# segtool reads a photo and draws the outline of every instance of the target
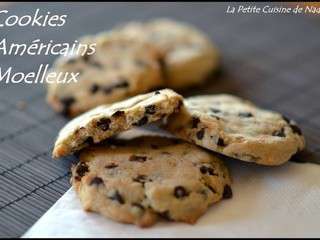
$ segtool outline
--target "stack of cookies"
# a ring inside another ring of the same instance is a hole
[[[57,72],[79,72],[78,82],[64,83],[57,81],[48,85],[48,92],[47,99],[50,105],[57,111],[65,115],[73,117],[101,104],[112,103],[143,93],[162,88],[180,89],[203,83],[210,73],[214,72],[219,67],[219,55],[217,49],[207,36],[191,26],[179,23],[166,19],[160,19],[145,23],[133,22],[117,27],[110,31],[93,36],[85,36],[79,41],[84,44],[96,44],[96,54],[83,56],[73,55],[58,59],[54,64],[52,71]]]
[[[218,53],[205,35],[192,27],[169,20],[158,20],[146,23],[130,23],[94,37],[87,37],[85,41],[97,41],[98,52],[89,58],[77,57],[71,59],[59,59],[54,68],[69,70],[81,68],[83,79],[76,84],[53,84],[48,86],[48,101],[54,109],[69,116],[75,116],[85,112],[72,120],[60,131],[53,150],[53,158],[59,158],[75,153],[79,158],[79,163],[72,167],[72,184],[85,210],[96,212],[116,221],[135,224],[142,227],[152,226],[158,219],[164,218],[173,221],[193,223],[214,203],[232,197],[231,176],[221,157],[223,155],[231,158],[263,165],[279,165],[285,163],[296,153],[304,149],[305,141],[300,130],[295,122],[273,111],[264,110],[245,100],[226,94],[198,96],[184,98],[174,91],[200,83],[218,66]],[[124,139],[118,136],[121,132],[154,123],[166,131],[173,137],[154,136],[140,136],[130,139]],[[152,88],[166,88],[145,93]]]

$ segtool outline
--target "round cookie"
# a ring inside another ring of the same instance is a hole
[[[142,227],[152,226],[157,220],[157,216],[161,216],[172,221],[180,221],[193,224],[206,211],[209,206],[223,198],[232,198],[231,181],[228,171],[222,161],[205,150],[191,144],[174,139],[159,137],[141,137],[135,139],[110,142],[106,145],[95,146],[82,150],[80,154],[80,162],[72,168],[72,184],[78,195],[85,210],[97,212],[107,217],[120,222],[136,224]]]
[[[180,95],[169,89],[161,90],[133,97],[126,100],[109,105],[102,105],[90,111],[79,116],[71,121],[60,131],[53,150],[53,157],[57,158],[65,156],[75,152],[93,143],[98,143],[116,134],[129,129],[135,126],[141,126],[162,119],[179,110],[182,104],[182,98]]]
[[[90,36],[84,37],[81,41],[82,44],[91,44],[96,43],[96,50],[94,54],[89,55],[89,52],[83,56],[79,55],[59,58],[55,63],[50,72],[65,73],[73,72],[75,74],[80,73],[77,77],[77,83],[73,80],[62,83],[58,76],[52,83],[48,83],[47,101],[56,111],[72,117],[102,104],[112,103],[142,93],[158,88],[163,85],[159,60],[159,54],[155,48],[146,43],[115,34],[105,33],[94,36]]]
[[[249,102],[234,96],[221,94],[223,95],[214,95],[190,97],[184,101],[184,106],[179,113],[174,114],[168,119],[165,128],[178,137],[206,148],[233,158],[265,165],[279,165],[289,160],[291,156],[300,151],[305,147],[305,140],[300,129],[298,127],[295,122],[284,117],[278,113],[261,109]]]
[[[164,77],[166,82],[166,86],[170,88],[177,89],[189,87],[204,82],[211,72],[215,71],[219,66],[219,54],[217,49],[207,36],[199,30],[190,25],[163,18],[144,23],[132,22],[114,29],[130,37],[148,42],[157,48],[162,53],[163,69]]]

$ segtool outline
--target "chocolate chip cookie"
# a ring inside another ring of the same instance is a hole
[[[91,144],[100,142],[116,134],[129,129],[135,126],[141,126],[162,119],[179,110],[182,104],[182,98],[180,95],[169,89],[165,89],[145,94],[136,96],[123,101],[108,105],[102,105],[84,114],[79,116],[68,123],[60,132],[56,141],[53,152],[53,157],[57,158],[71,154]]]
[[[179,140],[161,137],[141,137],[136,139],[126,140],[114,140],[105,145],[95,146],[82,150],[80,154],[80,162],[72,170],[72,184],[78,195],[85,210],[99,213],[116,221],[135,224],[144,227],[152,226],[160,216],[172,221],[180,221],[192,224],[214,203],[224,198],[232,198],[231,182],[228,170],[220,160],[209,152],[194,145]]]
[[[158,49],[162,55],[162,64],[163,72],[167,87],[175,89],[189,87],[196,84],[202,83],[208,76],[212,72],[218,69],[219,65],[219,54],[217,49],[205,34],[191,25],[168,19],[156,19],[151,21],[142,23],[138,22],[131,22],[125,25],[120,26],[113,31],[123,32],[125,36],[135,39],[139,39],[149,43]]]
[[[198,145],[231,157],[245,161],[266,165],[279,165],[289,160],[291,156],[305,148],[305,140],[301,131],[294,121],[287,118],[276,112],[261,109],[249,102],[234,96],[228,95],[209,95],[203,96],[190,97],[184,101],[184,106],[179,113],[173,114],[167,121],[166,129],[175,135],[181,138]]]
[[[77,74],[76,80],[63,82],[60,78],[51,79],[52,83],[48,84],[47,102],[57,111],[67,116],[73,117],[79,114],[102,104],[106,104],[116,102],[138,94],[144,93],[163,86],[163,82],[159,60],[159,54],[157,50],[149,44],[122,36],[116,34],[104,33],[94,36],[88,36],[81,39],[81,44],[96,44],[95,53],[65,57],[58,58],[50,72],[63,73],[70,73]]]

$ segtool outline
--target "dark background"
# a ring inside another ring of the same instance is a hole
[[[0,28],[1,41],[4,36],[8,42],[24,43],[39,38],[44,42],[51,40],[61,42],[72,42],[80,36],[110,29],[117,23],[133,20],[151,19],[157,17],[169,17],[194,24],[208,34],[221,50],[223,58],[223,69],[218,79],[207,83],[208,85],[182,93],[188,95],[195,93],[232,93],[248,99],[263,107],[279,111],[298,122],[306,136],[308,146],[308,150],[294,160],[319,162],[320,150],[320,106],[319,102],[320,92],[319,71],[320,55],[320,17],[301,15],[267,15],[263,14],[229,15],[225,13],[228,4],[221,3],[18,3],[6,5],[0,5],[0,9],[7,9],[12,14],[22,15],[34,13],[35,9],[39,8],[44,12],[49,11],[60,15],[68,14],[67,23],[60,28],[22,27]],[[50,156],[53,144],[59,129],[68,121],[53,112],[45,102],[45,88],[40,84],[26,85],[0,83],[0,237],[19,237],[70,187],[68,173],[70,163],[75,159],[71,157],[60,161],[53,161]],[[37,70],[40,64],[52,63],[55,57],[45,56],[0,56],[0,65],[3,71],[13,65],[15,71],[29,72]],[[249,3],[253,5],[267,5],[262,3]],[[235,2],[231,6],[239,6]]]

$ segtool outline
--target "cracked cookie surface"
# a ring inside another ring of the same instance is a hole
[[[300,129],[294,121],[290,120],[278,113],[262,109],[247,101],[231,95],[222,94],[220,95],[212,95],[191,97],[184,100],[184,106],[179,113],[173,114],[168,120],[165,128],[178,137],[213,151],[218,152],[224,155],[245,161],[266,165],[279,165],[289,160],[291,156],[305,148],[305,140]]]
[[[135,126],[141,126],[167,117],[171,114],[180,109],[183,99],[180,95],[169,89],[165,89],[136,96],[126,100],[109,105],[102,105],[71,120],[59,133],[53,151],[53,157],[58,158],[71,154],[91,144],[100,142],[112,136]]]
[[[95,146],[82,150],[80,154],[80,162],[72,170],[72,184],[78,195],[85,210],[97,212],[116,221],[135,224],[144,227],[153,225],[160,216],[172,221],[180,221],[194,224],[198,218],[203,215],[209,206],[223,198],[232,198],[231,181],[228,171],[223,162],[208,151],[180,140],[161,137],[149,137],[145,136],[129,140],[114,140],[105,145]]]
[[[204,82],[211,72],[218,69],[220,58],[217,48],[203,32],[192,25],[165,18],[161,18],[145,22],[131,22],[115,28],[114,31],[122,32],[125,36],[141,40],[149,43],[159,50],[162,56],[163,70],[166,86],[170,88],[176,89],[188,87]]]
[[[68,116],[73,117],[79,114],[102,104],[106,104],[116,102],[138,94],[144,93],[163,86],[158,50],[146,43],[139,41],[115,34],[105,33],[92,36],[86,36],[81,39],[81,44],[91,44],[96,43],[95,53],[91,54],[77,55],[58,58],[50,72],[79,74],[76,81],[70,81],[63,83],[59,78],[53,79],[53,83],[48,83],[47,101],[54,110]]]

